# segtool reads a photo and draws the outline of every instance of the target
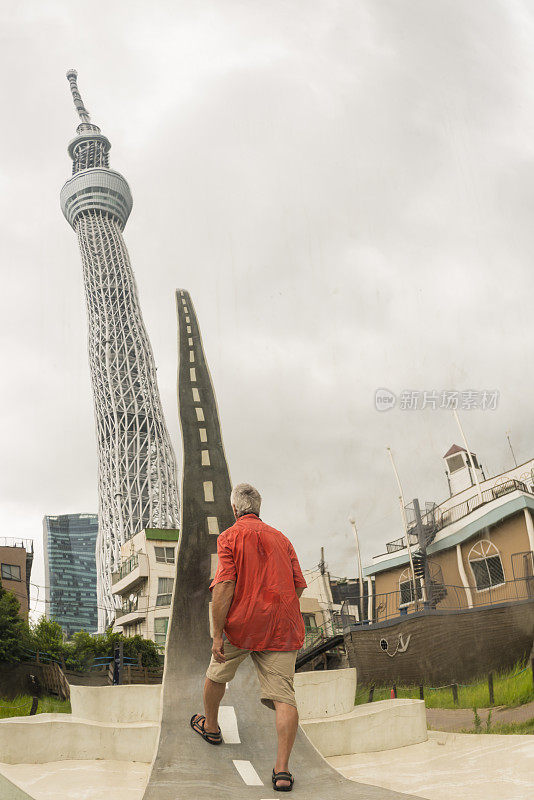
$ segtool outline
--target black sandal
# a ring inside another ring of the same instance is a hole
[[[273,769],[272,779],[273,787],[275,791],[288,792],[292,791],[294,779],[291,773],[287,772],[281,772],[275,773],[275,770]],[[279,787],[277,785],[277,781],[282,781],[282,780],[291,782],[289,786]]]
[[[217,733],[206,732],[204,727],[205,725],[205,716],[197,714],[191,718],[190,723],[191,728],[201,736],[204,740],[213,745],[219,745],[223,743],[222,734],[219,726]]]

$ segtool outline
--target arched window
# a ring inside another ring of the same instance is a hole
[[[468,559],[472,572],[474,576],[477,590],[479,591],[503,584],[505,582],[503,566],[499,552],[495,545],[488,540],[482,540],[473,546],[469,553]]]
[[[414,589],[411,569],[405,569],[401,574],[399,578],[400,602],[400,606],[405,606],[414,602]],[[417,599],[422,599],[422,584],[420,578],[416,578],[415,581],[416,585]]]

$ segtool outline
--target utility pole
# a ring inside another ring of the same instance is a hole
[[[331,591],[329,583],[329,577],[326,568],[324,553],[324,547],[321,547],[321,559],[318,566],[322,577],[323,589],[330,619],[329,619],[328,623],[325,619],[325,629],[329,624],[330,630],[330,634],[334,635],[332,616],[333,616],[331,599]]]
[[[359,590],[359,622],[362,623],[365,617],[364,610],[364,594],[363,573],[359,539],[355,520],[351,517],[349,521],[353,528],[355,538],[357,554],[358,566]]]

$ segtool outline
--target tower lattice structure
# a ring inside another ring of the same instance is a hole
[[[98,451],[99,524],[96,550],[99,618],[99,630],[103,630],[114,618],[115,604],[111,589],[111,573],[119,568],[121,544],[144,528],[179,528],[179,510],[176,460],[164,418],[157,384],[154,357],[141,314],[138,292],[123,235],[123,231],[132,207],[132,192],[123,176],[109,167],[110,142],[92,122],[78,90],[76,70],[66,73],[80,121],[75,138],[69,144],[68,151],[73,163],[72,176],[61,189],[61,206],[66,219],[76,232],[82,258],[88,320],[88,349],[93,392]]]

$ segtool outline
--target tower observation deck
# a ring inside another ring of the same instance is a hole
[[[179,514],[176,461],[164,419],[157,383],[153,354],[142,318],[136,284],[122,233],[132,208],[132,194],[124,177],[109,167],[110,142],[92,122],[78,90],[76,70],[69,70],[67,76],[80,121],[75,138],[69,143],[68,152],[73,162],[72,176],[61,189],[61,208],[67,220],[76,232],[82,258],[88,320],[88,343],[90,370],[93,390],[98,453],[99,521],[96,550],[99,622],[100,632],[115,618],[115,602],[111,590],[111,573],[119,568],[121,544],[144,528],[179,528]]]

